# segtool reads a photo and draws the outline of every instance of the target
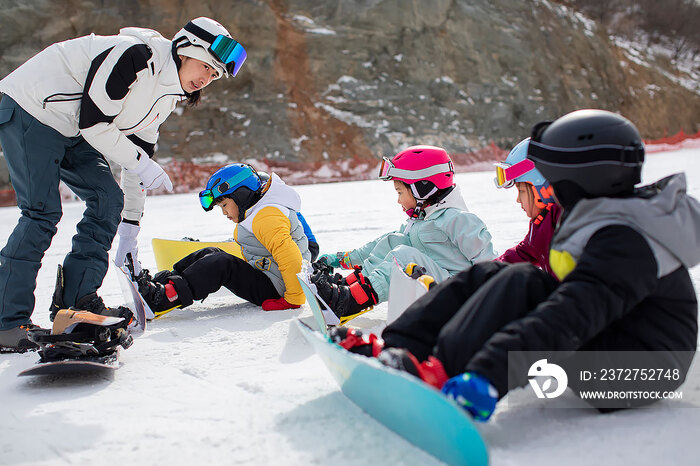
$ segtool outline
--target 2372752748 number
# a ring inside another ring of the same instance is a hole
[[[679,369],[643,368],[629,368],[619,369],[605,368],[599,370],[598,380],[613,381],[648,381],[679,380],[681,376]]]

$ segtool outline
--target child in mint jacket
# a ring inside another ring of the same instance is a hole
[[[385,234],[355,250],[321,255],[316,268],[320,270],[319,264],[347,269],[356,269],[354,273],[343,279],[333,279],[329,274],[317,273],[312,278],[321,296],[343,323],[367,311],[374,305],[387,299],[391,274],[396,262],[403,268],[414,262],[420,266],[439,283],[478,262],[492,260],[496,258],[487,227],[479,217],[469,212],[458,188],[454,182],[454,171],[450,157],[444,149],[431,146],[412,146],[390,159],[384,158],[380,172],[380,179],[394,181],[399,203],[410,218],[396,231]],[[361,274],[356,267],[362,266]]]

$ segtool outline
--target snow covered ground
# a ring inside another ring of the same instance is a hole
[[[426,465],[439,463],[374,421],[343,396],[321,362],[295,328],[294,318],[311,314],[306,306],[294,311],[265,312],[230,295],[216,296],[153,322],[131,348],[121,353],[122,367],[111,376],[62,378],[16,378],[17,373],[35,363],[37,354],[0,355],[0,465],[97,464],[334,464]],[[684,384],[684,402],[662,402],[656,408],[598,415],[568,392],[556,402],[565,409],[543,409],[520,391],[510,393],[491,421],[479,427],[490,448],[493,464],[697,464],[696,446],[700,435],[700,378]],[[377,181],[297,186],[303,200],[303,211],[325,252],[351,249],[399,225],[404,219],[391,184]],[[206,241],[230,238],[233,227],[217,210],[205,214],[193,194],[149,197],[141,235],[141,262],[147,267],[156,267],[149,241],[152,237],[179,238],[189,235]],[[470,209],[487,223],[499,252],[520,240],[527,230],[527,219],[515,201],[515,190],[495,190],[491,171],[460,174],[457,179]],[[66,203],[61,224],[39,275],[34,323],[49,326],[48,313],[56,267],[67,250],[84,206],[80,203]],[[689,192],[700,199],[700,148],[650,155],[643,175],[647,182],[684,169],[688,175]],[[119,304],[121,296],[115,270],[110,269],[100,292],[108,304]],[[0,242],[3,246],[19,215],[17,208],[0,208]],[[386,304],[352,322],[358,326],[379,328],[387,311]],[[700,289],[700,266],[691,271],[696,289]]]

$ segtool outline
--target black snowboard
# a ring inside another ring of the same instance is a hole
[[[86,357],[44,362],[39,361],[34,366],[19,373],[18,376],[53,375],[61,375],[91,373],[102,371],[111,371],[115,370],[119,367],[118,352],[115,352],[109,355],[92,357]]]

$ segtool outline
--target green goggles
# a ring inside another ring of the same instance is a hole
[[[213,209],[215,198],[211,190],[207,189],[200,192],[199,197],[200,203],[205,211],[209,211]]]
[[[261,182],[259,177],[252,167],[242,164],[237,164],[232,166],[226,167],[220,170],[212,176],[207,184],[206,189],[199,193],[199,197],[200,203],[204,210],[208,211],[212,210],[215,204],[216,200],[222,196],[230,194],[242,187],[246,187],[252,191],[257,191],[261,186]],[[225,169],[228,173],[220,173]],[[235,171],[232,175],[231,171]]]

